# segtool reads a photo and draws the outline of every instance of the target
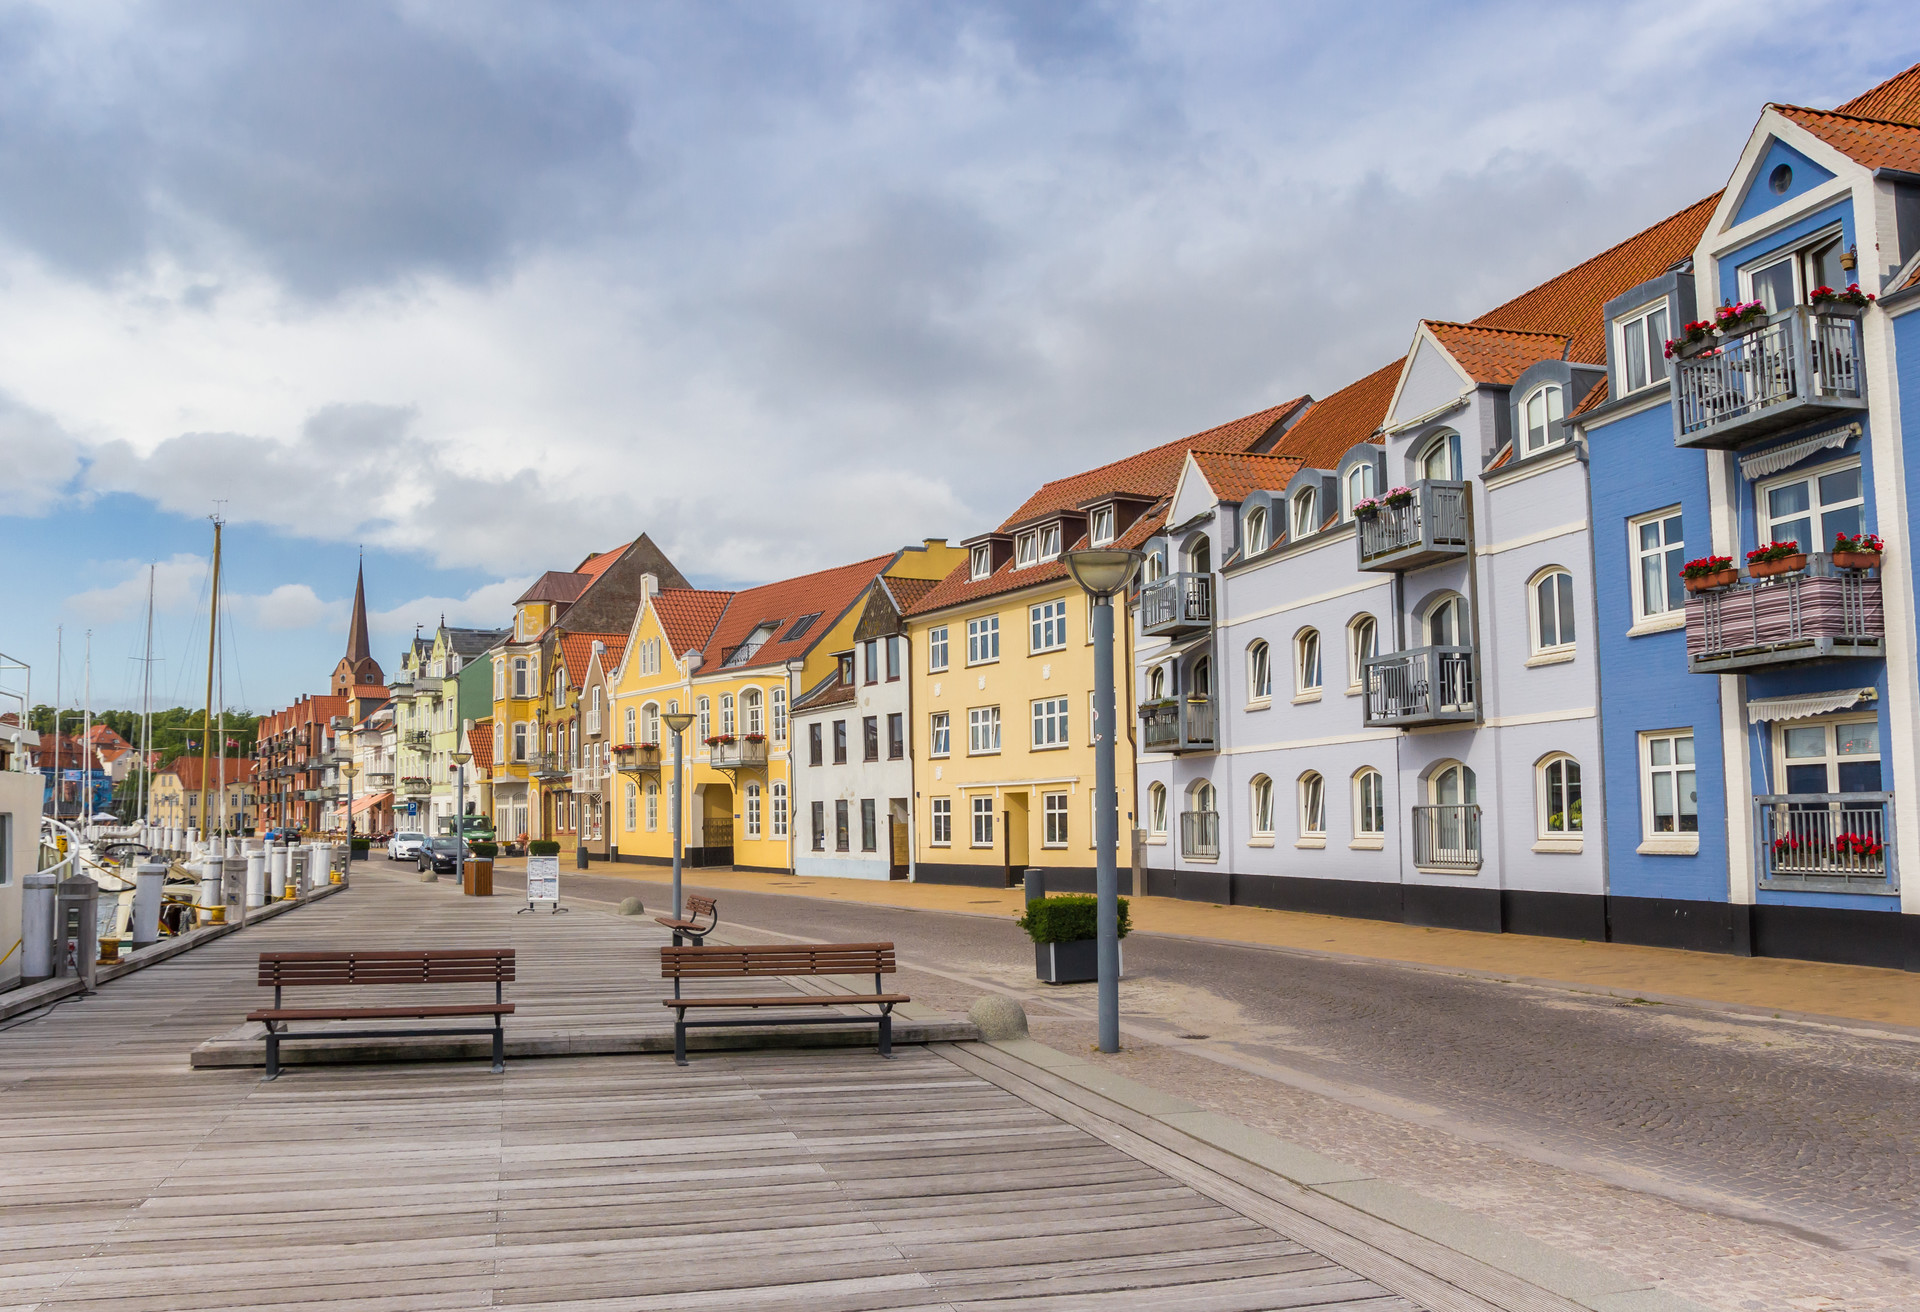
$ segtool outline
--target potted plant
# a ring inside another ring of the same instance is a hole
[[[1378,514],[1385,504],[1383,498],[1368,498],[1354,503],[1353,512],[1356,518],[1371,518]]]
[[[1815,287],[1809,294],[1809,302],[1816,308],[1825,313],[1835,313],[1858,318],[1876,298],[1871,294],[1863,293],[1857,283],[1852,283],[1843,291],[1838,291],[1828,286]]]
[[[548,839],[530,840],[526,845],[528,856],[557,856],[560,852],[560,843],[556,840]]]
[[[1806,567],[1807,554],[1799,548],[1797,541],[1771,542],[1748,552],[1746,558],[1749,577],[1761,578],[1798,572]]]
[[[1097,898],[1090,895],[1059,895],[1032,899],[1017,922],[1035,944],[1036,974],[1042,982],[1057,984],[1097,980]],[[1128,898],[1118,898],[1118,935],[1123,940],[1130,931]]]
[[[1871,534],[1848,535],[1837,532],[1831,553],[1833,564],[1838,568],[1854,570],[1865,570],[1875,568],[1880,565],[1883,548],[1882,540]]]
[[[704,739],[705,745],[712,747],[722,745],[731,745],[735,740],[734,735],[722,733],[709,736]]]
[[[1380,499],[1386,506],[1397,509],[1411,504],[1414,499],[1414,492],[1410,487],[1400,486],[1391,489]]]
[[[1670,359],[1676,356],[1688,357],[1699,353],[1710,344],[1715,324],[1708,320],[1699,320],[1685,323],[1680,336],[1666,340],[1664,354]]]
[[[1734,335],[1753,325],[1766,319],[1768,315],[1764,302],[1757,300],[1724,304],[1715,311],[1714,327],[1716,332],[1724,336]]]
[[[1686,563],[1682,569],[1683,584],[1689,592],[1703,592],[1729,586],[1738,580],[1738,573],[1730,556],[1715,556],[1702,557]]]
[[[751,732],[744,735],[744,741],[751,743],[765,743],[766,737],[763,733]]]

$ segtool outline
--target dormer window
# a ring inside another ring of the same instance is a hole
[[[1039,532],[1038,554],[1040,561],[1050,561],[1058,558],[1061,553],[1061,526],[1057,523],[1042,526]]]
[[[850,686],[854,683],[854,654],[849,652],[839,655],[839,680],[843,685]]]
[[[1297,539],[1311,535],[1319,526],[1317,507],[1317,499],[1314,489],[1310,487],[1300,490],[1292,499],[1293,520],[1292,535]]]
[[[1545,384],[1530,392],[1522,406],[1526,429],[1526,453],[1531,454],[1544,449],[1553,438],[1552,424],[1564,417],[1564,389],[1557,384]]]
[[[1038,532],[1030,530],[1015,536],[1015,568],[1026,568],[1038,562]]]
[[[1089,536],[1091,545],[1098,547],[1112,543],[1116,536],[1116,514],[1113,506],[1103,506],[1092,510],[1089,523]]]
[[[1167,571],[1165,548],[1161,547],[1148,553],[1144,563],[1144,578],[1146,582],[1154,582],[1166,577]]]
[[[1668,373],[1664,344],[1670,336],[1667,305],[1664,301],[1654,306],[1645,307],[1631,315],[1616,321],[1622,394],[1630,393],[1666,380]]]
[[[1252,556],[1265,551],[1269,544],[1268,518],[1266,509],[1260,505],[1248,510],[1245,514],[1243,524],[1243,556]]]
[[[972,547],[970,554],[970,576],[974,581],[986,578],[992,573],[991,548],[989,544],[982,543]]]

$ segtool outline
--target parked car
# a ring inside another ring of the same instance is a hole
[[[400,860],[417,858],[421,848],[427,841],[425,834],[418,832],[397,832],[387,842],[387,853],[390,860]]]
[[[265,841],[269,843],[298,843],[300,839],[300,832],[294,827],[281,827],[268,830],[265,835]]]
[[[425,842],[417,851],[416,862],[418,871],[424,872],[430,868],[436,873],[460,873],[464,844],[457,838],[449,836],[435,838]]]

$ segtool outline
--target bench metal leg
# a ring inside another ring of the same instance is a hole
[[[266,1041],[266,1072],[263,1083],[277,1079],[279,1072],[279,1037],[273,1026],[272,1022],[268,1022]]]
[[[501,1019],[496,1015],[492,1041],[492,1069],[494,1074],[502,1074],[504,1070],[504,1034]]]
[[[677,1013],[675,1025],[675,1058],[676,1064],[683,1067],[689,1065],[686,1053],[686,1031],[683,1010]]]
[[[697,947],[704,947],[704,934],[691,934],[688,936],[692,939],[692,944]]]
[[[887,1007],[883,1009],[879,1022],[879,1054],[884,1058],[890,1058],[892,1054],[892,1041],[891,1008]]]

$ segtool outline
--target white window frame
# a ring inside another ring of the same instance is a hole
[[[1053,849],[1064,848],[1069,845],[1069,795],[1065,792],[1055,791],[1042,794],[1043,813],[1042,847]]]
[[[1261,772],[1249,781],[1250,825],[1255,845],[1270,846],[1275,833],[1274,790],[1271,777]]]
[[[1324,848],[1326,840],[1326,796],[1325,779],[1319,772],[1310,770],[1302,773],[1296,780],[1298,836],[1295,846],[1306,848]]]
[[[1771,791],[1783,794],[1790,793],[1787,777],[1788,765],[1807,765],[1813,763],[1813,758],[1789,758],[1786,753],[1788,731],[1794,729],[1820,728],[1824,736],[1822,763],[1827,773],[1825,792],[1839,792],[1838,767],[1845,760],[1861,761],[1873,760],[1881,766],[1883,791],[1888,779],[1888,761],[1885,742],[1878,742],[1873,755],[1860,754],[1844,757],[1837,751],[1837,729],[1849,725],[1871,725],[1875,730],[1876,739],[1880,738],[1878,719],[1874,714],[1848,713],[1805,718],[1800,720],[1775,722],[1769,735],[1773,783]]]
[[[930,798],[929,823],[929,845],[935,847],[950,847],[952,843],[951,835],[952,819],[951,799],[946,797]]]
[[[1693,773],[1696,798],[1698,789],[1698,758],[1693,727],[1641,731],[1637,742],[1638,769],[1641,798],[1642,842],[1638,850],[1644,854],[1697,854],[1699,844],[1697,799],[1695,805],[1695,830],[1687,831],[1680,828],[1680,774]],[[1673,775],[1674,815],[1675,829],[1662,831],[1655,826],[1654,777],[1657,772]],[[1686,738],[1694,755],[1692,762],[1679,763],[1677,746],[1670,749],[1668,764],[1656,766],[1653,762],[1655,744],[1660,741],[1675,742]]]
[[[624,737],[623,741],[629,745],[637,742],[637,709],[632,706],[625,708],[623,719]]]
[[[1378,469],[1372,460],[1364,460],[1351,465],[1342,479],[1343,514],[1346,519],[1353,519],[1354,506],[1360,501],[1369,499],[1378,494]],[[1364,488],[1354,488],[1356,477],[1365,484]]]
[[[770,787],[770,812],[772,837],[776,839],[786,839],[789,835],[789,791],[787,783],[781,780],[775,780]]]
[[[999,705],[969,708],[969,756],[998,754],[1001,750],[1001,718]]]
[[[1557,382],[1544,382],[1528,392],[1521,402],[1518,413],[1525,454],[1530,455],[1558,444],[1553,434],[1553,424],[1565,417],[1565,387]],[[1536,442],[1533,410],[1537,401],[1541,410],[1539,437]]]
[[[999,616],[995,614],[968,620],[968,666],[994,663],[999,660]]]
[[[749,688],[740,693],[740,716],[741,730],[744,734],[764,736],[765,732],[763,713],[763,696],[758,688]]]
[[[949,667],[949,630],[945,624],[928,629],[928,673],[944,673]]]
[[[642,705],[641,712],[641,742],[657,746],[661,744],[660,730],[661,726],[659,707],[657,703],[650,701]],[[651,732],[651,737],[646,736]]]
[[[1619,395],[1624,396],[1667,383],[1670,370],[1665,354],[1665,342],[1678,335],[1673,329],[1669,300],[1664,296],[1615,318],[1613,328],[1618,368],[1615,381]],[[1632,377],[1633,358],[1627,345],[1635,340],[1646,353],[1642,371],[1645,375],[1637,384]],[[1650,321],[1657,315],[1662,321],[1656,329]]]
[[[943,711],[930,714],[929,756],[933,758],[948,758],[951,754],[951,732],[950,713]]]
[[[1319,630],[1309,627],[1296,632],[1293,642],[1295,689],[1295,701],[1319,700],[1324,688],[1324,665]]]
[[[974,582],[988,577],[992,574],[991,558],[992,560],[991,544],[983,543],[974,546],[969,550],[970,577]]]
[[[1676,556],[1682,564],[1686,556],[1684,514],[1682,506],[1676,504],[1627,519],[1628,552],[1630,563],[1630,582],[1633,611],[1629,634],[1665,631],[1685,626],[1685,591],[1676,568],[1670,574],[1665,571],[1666,557]],[[1662,563],[1662,587],[1667,590],[1665,610],[1649,613],[1645,587],[1644,570],[1646,559],[1660,556]],[[1641,545],[1642,532],[1649,525],[1658,529],[1662,541],[1650,551]],[[1666,526],[1672,519],[1681,519],[1681,541],[1666,541]]]
[[[1117,515],[1114,507],[1110,505],[1093,508],[1089,518],[1089,541],[1092,546],[1104,546],[1114,541],[1117,535],[1116,531]]]
[[[523,700],[529,696],[529,661],[524,657],[518,657],[513,660],[512,674],[513,698]]]
[[[763,808],[761,786],[757,781],[750,781],[745,787],[745,823],[746,837],[751,840],[761,839],[762,829],[762,814]]]
[[[1270,518],[1265,505],[1256,505],[1246,510],[1243,516],[1242,539],[1242,556],[1248,557],[1262,553],[1271,545]]]
[[[1383,773],[1376,768],[1362,765],[1351,777],[1353,813],[1353,837],[1349,846],[1378,851],[1384,846],[1385,824],[1387,809]]]
[[[635,832],[638,827],[639,801],[639,788],[633,781],[625,781],[624,786],[624,828],[626,832]]]
[[[1043,563],[1056,559],[1060,556],[1062,548],[1062,526],[1057,522],[1041,526],[1038,532],[1038,560]]]
[[[1532,659],[1527,663],[1537,665],[1572,659],[1576,653],[1579,626],[1573,614],[1559,614],[1562,602],[1571,611],[1576,610],[1572,572],[1562,565],[1551,565],[1540,568],[1527,582],[1527,595],[1529,622],[1528,635]],[[1568,580],[1565,589],[1555,586],[1556,642],[1549,644],[1542,641],[1541,624],[1542,614],[1540,590],[1548,581],[1562,578]],[[1573,636],[1569,639],[1564,631],[1567,626],[1572,626]]]
[[[1272,693],[1271,646],[1265,639],[1255,639],[1247,648],[1248,699],[1247,704],[1251,710],[1271,706]]]
[[[1069,746],[1070,712],[1070,699],[1065,696],[1035,699],[1031,705],[1031,751],[1053,750]]]
[[[1584,776],[1580,762],[1569,753],[1553,751],[1536,762],[1534,772],[1536,811],[1536,840],[1533,851],[1575,853],[1584,849]],[[1561,829],[1553,829],[1550,822],[1554,812],[1555,790],[1565,794],[1568,788],[1566,774],[1569,769],[1575,774],[1571,787],[1581,812],[1575,817],[1570,807],[1566,808],[1566,820]]]
[[[1015,535],[1015,556],[1014,565],[1017,570],[1031,567],[1039,563],[1038,547],[1039,543],[1039,530],[1031,529]]]
[[[659,808],[660,788],[657,781],[648,781],[645,791],[645,822],[647,831],[652,832],[659,830]]]
[[[703,745],[706,738],[712,736],[711,721],[711,705],[709,696],[703,695],[696,698],[696,720],[695,729],[697,741]]]
[[[1150,838],[1165,842],[1168,830],[1168,791],[1164,784],[1156,781],[1150,784],[1148,790],[1148,833]]]
[[[1378,654],[1378,619],[1370,613],[1362,613],[1351,618],[1346,625],[1346,641],[1349,676],[1347,691],[1349,695],[1358,695],[1364,691],[1365,661]],[[1369,655],[1362,650],[1361,633],[1368,630],[1373,634],[1373,654]]]
[[[1860,494],[1857,498],[1835,503],[1836,510],[1858,505],[1861,511],[1861,532],[1868,532],[1866,510],[1866,484],[1862,459],[1857,455],[1780,475],[1755,484],[1753,489],[1756,532],[1761,543],[1772,540],[1774,520],[1768,508],[1770,492],[1802,481],[1809,485],[1809,508],[1804,515],[1815,523],[1813,544],[1799,543],[1800,549],[1811,554],[1831,551],[1831,539],[1824,536],[1823,513],[1827,508],[1819,500],[1819,483],[1822,478],[1850,470],[1860,472]]]
[[[1307,486],[1294,494],[1289,501],[1289,515],[1292,538],[1297,540],[1313,535],[1318,529],[1321,519],[1317,505],[1317,486]]]
[[[1760,299],[1754,292],[1754,277],[1783,263],[1791,263],[1794,305],[1804,305],[1811,290],[1808,281],[1805,256],[1843,237],[1843,225],[1836,223],[1799,239],[1788,246],[1777,249],[1740,267],[1737,274],[1742,300]]]
[[[1029,606],[1030,655],[1064,649],[1067,644],[1066,601],[1064,597],[1033,604]]]
[[[976,794],[971,800],[970,811],[970,844],[971,848],[991,850],[994,846],[995,810],[995,797],[991,794]]]
[[[772,738],[776,741],[786,741],[788,724],[787,689],[783,686],[775,686],[771,693],[772,719]]]

